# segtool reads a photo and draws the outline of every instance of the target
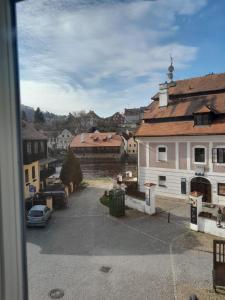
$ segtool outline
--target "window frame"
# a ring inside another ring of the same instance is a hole
[[[164,175],[159,175],[158,178],[158,186],[161,187],[167,187],[166,182],[166,176]],[[164,181],[166,183],[164,184],[160,184],[160,181]],[[160,179],[161,176],[161,178],[164,177],[164,179]]]
[[[35,166],[32,166],[32,173],[31,171],[32,175],[32,179],[35,179],[36,177],[36,171]]]
[[[218,196],[222,196],[225,197],[225,194],[221,194],[220,195],[219,190],[220,186],[219,188],[220,185],[224,185],[225,188],[225,183],[217,183],[217,192]]]
[[[206,165],[207,161],[207,150],[206,146],[200,145],[196,145],[198,146],[194,146],[192,150],[192,160],[193,164],[200,165]],[[204,162],[197,162],[195,159],[195,150],[200,148],[200,149],[204,149]]]
[[[217,146],[212,148],[212,163],[216,164],[217,165],[223,165],[223,166],[225,165],[225,161],[223,162],[218,162],[218,149],[224,149],[225,151],[225,145],[219,145]],[[216,159],[214,159],[214,150],[216,150]]]
[[[0,118],[0,134],[1,138],[5,142],[1,145],[0,158],[1,167],[0,172],[0,233],[1,240],[0,245],[0,299],[28,300],[27,270],[26,248],[25,229],[25,223],[23,185],[22,150],[21,127],[20,104],[18,62],[16,21],[16,1],[4,0],[0,0],[0,26],[2,34],[0,36],[1,51],[0,60],[0,99],[1,103]]]
[[[25,182],[26,184],[29,183],[29,169],[25,169],[24,174]]]
[[[167,162],[168,160],[168,147],[165,145],[158,145],[157,148],[157,159],[156,157],[157,161],[158,162]],[[159,148],[165,148],[166,152],[165,150],[165,160],[159,160]]]
[[[28,142],[27,140],[26,147],[27,154],[32,154],[32,144],[29,140]]]
[[[194,125],[197,126],[203,126],[210,125],[212,122],[212,117],[210,111],[209,113],[205,112],[207,113],[195,113],[194,116]],[[206,118],[207,116],[207,122],[205,122],[206,120],[205,116]],[[198,122],[198,117],[200,120],[200,122]]]

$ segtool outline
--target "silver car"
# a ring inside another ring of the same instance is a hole
[[[40,226],[45,227],[48,221],[51,217],[51,215],[52,211],[45,205],[35,205],[30,209],[28,214],[27,217],[27,223],[26,223],[28,227],[31,226]]]

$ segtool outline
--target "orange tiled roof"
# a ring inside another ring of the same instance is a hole
[[[119,147],[122,145],[123,141],[121,137],[114,132],[98,133],[100,132],[96,133],[86,133],[80,134],[74,137],[70,145],[71,148],[96,147]]]
[[[217,91],[225,89],[225,73],[220,73],[222,74],[209,74],[204,76],[192,78],[181,80],[177,80],[175,86],[171,86],[169,89],[169,95],[180,95],[198,93],[202,92]],[[151,98],[156,100],[159,96],[158,92],[156,95]]]
[[[220,121],[212,123],[211,125],[198,126],[194,126],[193,124],[193,120],[189,121],[166,122],[154,123],[144,123],[140,125],[135,134],[136,137],[154,137],[177,136],[188,136],[209,135],[220,135],[225,134],[225,122]]]
[[[209,113],[213,110],[210,108],[206,105],[203,106],[194,112],[197,113]]]
[[[169,100],[168,107],[159,107],[159,101],[153,101],[145,112],[144,115],[144,119],[159,118],[173,117],[184,116],[190,116],[196,112],[200,112],[205,106],[212,107],[213,112],[220,113],[225,113],[225,93],[214,94],[194,96],[182,99],[183,98],[179,98],[179,100]]]

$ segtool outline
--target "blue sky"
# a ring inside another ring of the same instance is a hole
[[[80,110],[95,110],[100,116],[108,116],[117,111],[122,111],[126,107],[135,107],[149,105],[151,96],[158,90],[158,84],[166,80],[167,67],[170,61],[170,53],[174,58],[175,73],[174,80],[179,79],[204,75],[210,72],[218,73],[225,72],[224,58],[225,48],[225,40],[223,33],[225,26],[225,19],[223,15],[225,8],[225,1],[203,0],[157,0],[153,1],[77,0],[29,0],[17,4],[21,93],[22,103],[34,107],[40,106],[42,110],[47,110],[55,113],[62,114]]]

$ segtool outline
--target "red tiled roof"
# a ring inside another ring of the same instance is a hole
[[[168,107],[159,107],[159,101],[153,101],[145,112],[144,115],[144,119],[159,118],[173,117],[184,116],[191,116],[193,113],[198,112],[207,106],[211,108],[212,106],[212,110],[217,113],[225,113],[225,93],[220,93],[216,94],[203,95],[195,96],[177,100],[169,100]]]
[[[217,91],[225,89],[225,73],[220,73],[222,74],[209,74],[204,76],[175,81],[176,85],[174,86],[169,87],[169,95],[180,95],[198,93],[202,92]],[[156,99],[160,97],[158,93],[156,95],[152,97],[152,99]]]
[[[75,148],[92,147],[119,147],[122,145],[123,141],[121,137],[114,132],[107,132],[105,133],[86,133],[80,134],[74,137],[70,145],[71,148]]]
[[[154,137],[177,136],[188,136],[209,135],[220,135],[225,134],[225,122],[220,121],[216,122],[216,121],[210,125],[199,126],[195,126],[193,125],[193,121],[179,121],[175,122],[171,122],[149,123],[144,123],[140,125],[135,134],[136,137]]]

